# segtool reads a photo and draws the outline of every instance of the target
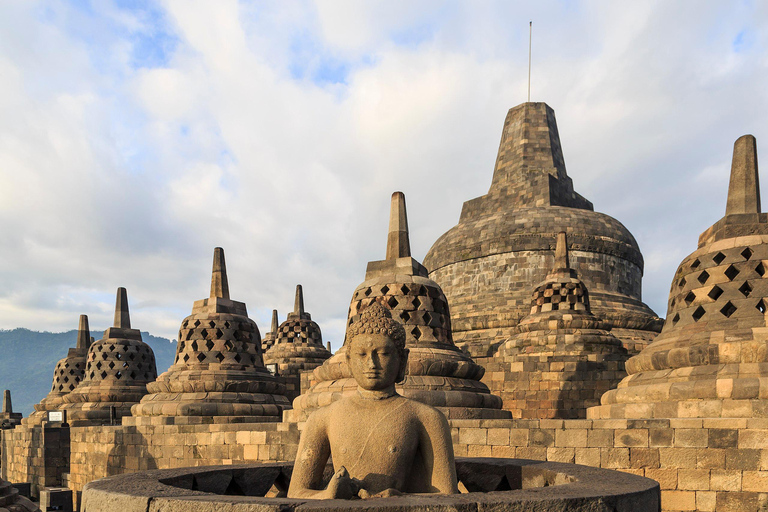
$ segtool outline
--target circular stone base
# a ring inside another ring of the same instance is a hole
[[[364,511],[380,510],[390,512],[427,509],[431,512],[455,512],[459,510],[489,510],[522,511],[537,510],[580,511],[611,510],[617,512],[660,512],[660,489],[658,483],[649,479],[621,472],[578,465],[517,459],[456,459],[457,474],[462,494],[448,495],[412,495],[364,500],[309,500],[283,498],[290,481],[293,462],[201,467],[150,471],[109,477],[86,484],[83,493],[82,512],[145,512],[149,510],[183,510],[229,512],[291,512],[309,507],[321,511]],[[330,479],[333,473],[331,466],[326,469],[325,480]]]

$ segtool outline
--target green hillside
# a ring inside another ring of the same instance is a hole
[[[39,332],[21,328],[0,331],[0,390],[11,389],[14,411],[29,415],[33,410],[33,405],[41,400],[50,390],[54,367],[59,360],[66,356],[69,348],[76,346],[77,330],[60,333]],[[176,343],[164,338],[153,336],[146,332],[142,332],[143,341],[149,344],[153,350],[156,358],[158,373],[161,373],[170,367],[175,356]],[[91,333],[96,339],[100,338],[102,331],[93,329]]]

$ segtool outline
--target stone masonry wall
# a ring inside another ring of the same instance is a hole
[[[768,419],[659,419],[655,420],[454,420],[450,421],[456,457],[508,457],[573,463],[619,470],[648,477],[660,482],[664,512],[701,511],[759,511],[768,507]],[[248,462],[292,460],[296,454],[300,424],[264,424],[128,427],[92,427],[72,429],[71,486],[77,494],[88,481],[114,474],[148,469]]]
[[[623,420],[454,420],[450,421],[456,457],[510,457],[573,463],[619,470],[652,478],[661,484],[663,510],[667,512],[698,511],[755,511],[768,509],[768,419],[685,419]],[[2,432],[2,477],[13,482],[31,482],[36,494],[41,486],[60,485],[62,473],[68,470],[69,484],[77,496],[87,482],[115,474],[151,469],[248,462],[294,460],[302,424],[266,423],[262,424],[223,424],[85,427],[70,429],[70,465],[63,459],[46,458],[43,446],[54,446],[52,428],[46,433],[40,428],[19,427]]]
[[[718,419],[614,420],[455,420],[451,422],[455,454],[460,457],[510,457],[573,463],[618,470],[652,478],[660,483],[662,491],[662,508],[665,512],[696,511],[740,512],[764,510],[768,507],[768,419]]]
[[[62,486],[62,476],[69,466],[70,444],[69,428],[56,427],[34,428],[18,426],[14,429],[0,430],[0,477],[13,483],[30,483],[32,496],[38,497],[40,489],[47,486]]]
[[[439,283],[446,295],[450,298],[453,336],[455,343],[475,358],[491,356],[496,347],[510,336],[520,319],[529,313],[531,284],[543,281],[554,263],[553,251],[518,251],[462,261],[434,270],[429,276]],[[620,310],[628,305],[618,305],[614,302],[620,297],[611,292],[616,289],[620,294],[633,295],[641,289],[642,274],[639,267],[627,260],[611,255],[570,251],[570,263],[580,277],[588,286],[592,311],[597,317],[604,317],[607,311]],[[647,343],[633,342],[627,348],[633,354],[639,352]],[[604,271],[610,267],[610,274]]]
[[[145,425],[125,426],[85,427],[71,429],[71,461],[69,469],[69,480],[77,501],[84,485],[91,481],[111,475],[147,470],[210,465],[226,465],[257,461],[277,461],[294,460],[298,446],[299,432],[296,424],[278,423],[254,424]]]

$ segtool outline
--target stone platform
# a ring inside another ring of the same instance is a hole
[[[646,478],[578,465],[511,459],[457,459],[456,466],[460,484],[468,492],[451,495],[411,495],[365,500],[303,500],[264,496],[271,492],[284,493],[291,477],[293,463],[253,464],[229,467],[208,467],[145,472],[109,478],[91,483],[84,489],[82,512],[105,512],[119,509],[125,512],[148,512],[166,510],[290,512],[296,510],[337,511],[390,511],[429,510],[433,512],[488,509],[510,511],[539,510],[580,511],[611,510],[617,512],[651,512],[659,510],[659,489],[657,483]],[[330,466],[326,472],[328,479],[333,473]]]

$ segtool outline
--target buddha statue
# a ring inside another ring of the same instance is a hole
[[[358,385],[357,394],[345,397],[313,412],[309,417],[301,437],[288,493],[288,498],[321,499],[345,499],[394,496],[405,493],[457,493],[457,480],[450,431],[446,417],[434,407],[400,396],[395,389],[395,384],[404,380],[409,350],[405,348],[405,331],[401,324],[392,319],[388,309],[377,301],[363,310],[347,329],[348,348],[346,356],[351,373]],[[335,473],[323,489],[323,474],[330,455]]]

